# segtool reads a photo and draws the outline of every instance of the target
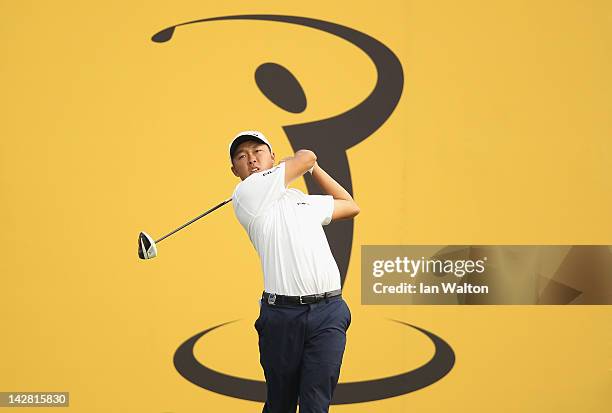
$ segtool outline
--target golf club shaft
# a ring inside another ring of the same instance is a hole
[[[154,242],[158,243],[173,234],[201,218],[219,208],[232,200],[231,199],[230,197],[229,199],[225,200],[212,208],[206,211],[200,215],[186,223],[169,233],[165,235],[159,239]]]

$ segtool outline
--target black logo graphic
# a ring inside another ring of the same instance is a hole
[[[317,161],[326,170],[353,196],[353,188],[349,164],[346,151],[371,135],[387,120],[397,105],[402,93],[404,80],[402,66],[396,55],[386,46],[375,38],[346,26],[326,21],[298,16],[272,15],[236,15],[201,19],[178,24],[167,28],[151,36],[154,42],[162,43],[171,40],[177,27],[196,23],[229,20],[253,20],[278,22],[298,25],[320,30],[343,39],[357,47],[367,55],[376,67],[377,81],[371,93],[358,105],[340,114],[324,119],[311,122],[284,126],[284,130],[294,151],[304,148],[312,149],[317,155]],[[415,370],[395,376],[362,382],[338,383],[332,404],[344,404],[377,400],[408,393],[432,384],[444,376],[452,369],[455,359],[454,353],[450,346],[439,337],[421,328],[397,321],[402,324],[411,326],[429,337],[435,346],[436,352],[429,362]],[[249,380],[219,373],[199,363],[193,355],[193,346],[199,338],[226,323],[201,332],[188,340],[177,349],[174,359],[175,367],[181,375],[191,382],[206,389],[229,396],[256,401],[265,401],[265,382]],[[295,76],[287,68],[275,63],[263,63],[255,70],[255,80],[259,89],[269,100],[280,108],[291,113],[302,113],[307,107],[306,94]],[[354,224],[353,220],[343,220],[324,227],[331,249],[340,271],[342,286],[345,282],[351,253]],[[312,177],[307,173],[304,177],[309,194],[323,194]]]

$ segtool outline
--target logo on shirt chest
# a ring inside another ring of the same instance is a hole
[[[299,207],[299,205],[310,205],[309,203],[305,202],[298,202],[296,203]]]

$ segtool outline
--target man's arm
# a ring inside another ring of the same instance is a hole
[[[359,214],[360,210],[358,206],[350,194],[337,182],[319,166],[315,159],[315,161],[312,176],[326,194],[333,196],[334,200],[334,209],[332,217],[332,220],[350,219]]]
[[[299,177],[303,176],[306,172],[312,168],[316,162],[317,156],[311,151],[306,149],[302,149],[297,151],[293,157],[285,158],[279,162],[285,162],[285,186]]]

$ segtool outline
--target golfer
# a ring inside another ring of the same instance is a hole
[[[334,220],[352,218],[360,212],[351,195],[323,170],[316,162],[316,156],[312,151],[303,149],[274,165],[275,157],[270,143],[262,133],[255,131],[240,132],[229,144],[232,173],[241,179],[232,195],[234,211],[258,253],[262,264],[264,283],[259,316],[254,325],[259,337],[260,360],[267,384],[267,398],[262,411],[266,413],[294,413],[299,402],[300,413],[327,412],[338,380],[346,342],[346,332],[351,322],[350,310],[342,298],[340,273],[322,227]],[[287,186],[308,171],[327,195],[308,195]]]

